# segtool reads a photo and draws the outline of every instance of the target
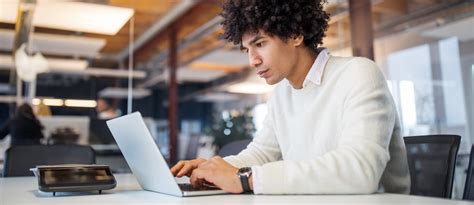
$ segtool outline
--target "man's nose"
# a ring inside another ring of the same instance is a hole
[[[249,52],[249,60],[250,66],[255,68],[261,65],[262,63],[262,58],[261,60],[260,56],[253,54]]]

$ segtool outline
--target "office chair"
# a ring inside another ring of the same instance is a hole
[[[4,170],[3,177],[26,176],[33,176],[33,173],[28,169],[41,165],[71,164],[95,164],[95,152],[90,146],[74,145],[27,145],[23,146],[13,146],[7,149],[5,156]]]
[[[246,139],[244,140],[240,140],[229,143],[225,145],[219,150],[218,155],[222,157],[224,157],[237,154],[246,148],[248,144],[253,140],[251,139]]]
[[[457,135],[428,135],[424,136],[416,136],[404,137],[404,141],[406,146],[411,182],[411,195],[416,195],[451,198],[451,194],[453,185],[454,172],[457,154],[461,137]]]
[[[473,168],[474,164],[473,159],[474,161],[474,144],[471,148],[471,150],[469,160],[468,171],[467,169],[466,179],[463,196],[464,201],[465,200],[469,200],[474,201],[474,183],[473,178],[474,172]]]

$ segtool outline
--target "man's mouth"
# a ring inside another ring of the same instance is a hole
[[[264,74],[270,69],[267,69],[259,71],[258,70],[257,75],[259,75],[260,77],[264,77]]]

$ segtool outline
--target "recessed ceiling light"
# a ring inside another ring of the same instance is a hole
[[[35,9],[33,19],[33,26],[83,32],[110,35],[115,35],[126,23],[134,14],[134,10],[129,8],[118,7],[88,3],[69,1],[38,0]],[[18,1],[6,0],[0,0],[0,4],[2,5],[0,15],[0,22],[15,24],[18,10]]]
[[[65,106],[70,107],[79,107],[90,108],[94,108],[98,105],[97,104],[95,100],[80,100],[66,99],[65,102]]]
[[[42,100],[45,105],[52,106],[63,106],[64,103],[62,99],[44,99]]]

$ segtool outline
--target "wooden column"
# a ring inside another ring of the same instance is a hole
[[[177,33],[176,29],[172,29],[170,33],[169,40],[170,45],[169,50],[170,48],[169,63],[169,73],[168,98],[169,105],[168,110],[169,131],[170,143],[170,163],[173,164],[177,162],[178,146],[177,136],[178,110],[178,99],[177,101],[178,93],[178,87],[176,78],[177,64]]]
[[[371,10],[371,0],[349,0],[350,25],[351,27],[351,37],[353,56],[360,56],[368,58],[374,60],[373,41],[372,11]]]

